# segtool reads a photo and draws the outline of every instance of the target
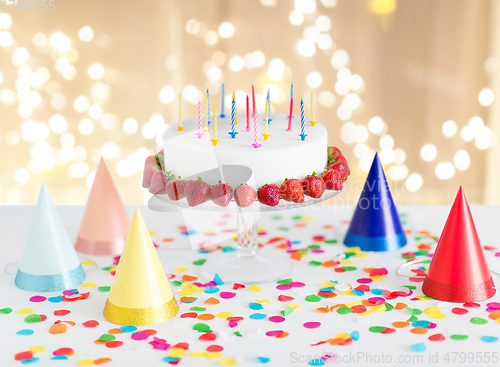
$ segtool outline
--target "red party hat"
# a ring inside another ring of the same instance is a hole
[[[101,158],[94,180],[87,203],[85,212],[75,247],[78,252],[94,255],[116,255],[121,254],[129,228],[130,222],[123,203],[104,160]]]
[[[443,301],[452,302],[473,302],[485,300],[491,298],[496,292],[495,287],[474,223],[470,210],[461,186],[460,187],[440,238],[431,263],[422,286],[423,293],[430,297]]]

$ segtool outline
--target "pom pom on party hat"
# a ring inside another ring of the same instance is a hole
[[[430,297],[443,301],[452,302],[476,302],[491,298],[495,293],[495,287],[474,223],[470,210],[461,186],[460,187],[441,235],[422,287],[423,293]]]
[[[103,312],[105,318],[111,322],[122,325],[137,326],[157,324],[170,319],[178,313],[179,309],[169,283],[151,239],[149,233],[138,207],[134,215],[122,254],[120,258],[111,290]]]
[[[394,251],[406,245],[407,241],[388,185],[385,176],[378,154],[376,153],[348,230],[344,240],[345,245],[351,247],[359,247],[364,251]]]
[[[42,184],[23,254],[15,280],[16,286],[24,290],[35,292],[50,292],[73,288],[78,286],[85,280],[85,274],[77,256],[76,252],[57,211],[44,184]]]
[[[117,255],[122,252],[129,227],[130,222],[122,201],[106,165],[103,159],[101,158],[95,177],[88,200],[84,216],[75,247],[77,251],[88,254],[95,255]]]

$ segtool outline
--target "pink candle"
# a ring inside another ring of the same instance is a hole
[[[256,105],[255,98],[254,85],[252,85],[252,93],[253,109],[253,114],[251,115],[255,115],[256,113]]]
[[[289,116],[288,129],[285,131],[292,131],[291,126],[292,122],[293,106],[293,96],[290,101],[290,111]]]
[[[258,117],[256,112],[253,116],[254,120],[254,142],[252,145],[255,147],[253,148],[258,148],[262,145],[258,143]]]
[[[250,131],[249,118],[249,97],[247,94],[246,101],[246,131]]]
[[[201,106],[201,102],[199,99],[198,106],[198,132],[196,135],[199,137],[197,138],[202,138],[203,135],[202,130],[202,123]]]

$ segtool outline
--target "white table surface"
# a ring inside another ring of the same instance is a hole
[[[232,291],[232,284],[224,284],[220,290],[236,292],[237,296],[228,300],[221,299],[217,294],[194,293],[198,301],[180,305],[180,314],[168,322],[138,329],[157,329],[157,336],[173,345],[179,342],[189,342],[189,349],[178,366],[219,366],[221,361],[190,357],[189,352],[205,350],[207,346],[214,344],[223,346],[223,359],[236,359],[239,365],[260,365],[255,356],[271,358],[267,366],[297,366],[308,365],[304,360],[327,353],[339,355],[345,359],[338,365],[369,366],[382,358],[392,358],[392,364],[399,365],[397,358],[404,358],[407,365],[460,365],[460,353],[475,353],[472,358],[477,366],[479,358],[498,351],[500,341],[489,344],[479,340],[482,335],[500,336],[500,323],[487,318],[486,303],[500,300],[500,294],[481,304],[481,308],[471,309],[468,314],[460,316],[451,313],[451,307],[462,307],[461,304],[439,304],[447,318],[438,320],[431,319],[424,313],[417,318],[437,323],[437,327],[423,336],[410,333],[411,325],[386,336],[367,331],[370,326],[392,326],[393,321],[406,321],[410,316],[406,310],[395,310],[363,316],[319,313],[317,307],[357,301],[376,296],[369,292],[362,296],[339,296],[316,303],[305,302],[305,296],[318,293],[322,282],[330,280],[357,286],[356,279],[368,277],[362,268],[385,267],[390,272],[384,280],[372,282],[369,287],[400,291],[402,285],[415,285],[417,289],[412,297],[402,297],[387,301],[393,305],[399,302],[421,309],[437,305],[438,300],[410,301],[414,295],[421,295],[421,283],[415,283],[396,275],[396,268],[405,262],[400,253],[417,250],[414,240],[396,253],[370,253],[366,259],[351,258],[358,270],[338,274],[331,268],[311,266],[307,262],[335,260],[335,255],[348,250],[342,243],[343,233],[354,209],[322,206],[262,214],[258,225],[266,229],[267,235],[259,236],[259,242],[264,243],[271,237],[283,236],[293,241],[302,241],[293,248],[304,248],[313,243],[312,235],[325,235],[327,239],[338,238],[338,244],[330,245],[319,243],[325,252],[321,254],[310,254],[299,262],[294,260],[293,280],[306,283],[305,287],[282,291],[276,289],[276,282],[262,285],[264,291],[257,293],[244,289]],[[5,273],[4,267],[20,260],[35,207],[2,206],[0,210],[0,308],[9,307],[14,311],[8,315],[0,315],[0,367],[21,365],[13,356],[34,346],[47,346],[47,351],[35,354],[39,359],[34,366],[76,366],[78,361],[84,359],[111,358],[113,362],[104,365],[125,366],[144,366],[169,365],[162,360],[168,352],[153,349],[148,340],[134,342],[128,334],[117,334],[117,340],[125,341],[121,347],[114,349],[95,344],[94,340],[116,326],[104,319],[102,312],[108,293],[99,292],[96,288],[79,288],[80,292],[92,292],[88,300],[71,303],[31,303],[29,298],[37,294],[48,297],[62,294],[57,292],[47,294],[26,292],[14,286],[15,275]],[[162,247],[158,252],[166,273],[176,274],[176,280],[187,274],[200,277],[198,281],[205,283],[200,274],[200,266],[193,265],[193,261],[210,257],[191,249],[190,239],[177,228],[185,224],[181,213],[160,213],[141,206],[141,211],[150,230],[158,233],[152,239]],[[449,206],[404,206],[398,208],[399,213],[408,213],[407,221],[418,230],[427,230],[438,237],[446,220]],[[198,234],[190,236],[193,246],[204,240],[228,237],[227,229],[235,229],[234,215],[205,213],[188,226]],[[482,244],[500,247],[498,232],[500,207],[471,207]],[[205,313],[232,312],[234,316],[246,317],[234,328],[229,328],[227,320],[216,318],[207,322],[178,316],[194,306],[206,307]],[[80,260],[91,259],[97,263],[98,269],[87,271],[87,280],[102,286],[112,286],[113,276],[100,268],[112,265],[112,258],[79,254]],[[276,324],[267,320],[251,320],[247,316],[258,311],[270,316],[278,315],[288,302],[278,302],[279,294],[294,296],[293,302],[302,306],[287,317],[285,322]],[[85,207],[61,205],[58,210],[71,238],[76,238]],[[360,339],[347,346],[325,344],[312,347],[312,343],[334,338],[337,333],[359,331]],[[32,306],[36,313],[48,315],[47,321],[30,325],[15,311]],[[208,323],[219,338],[210,342],[197,340],[201,333],[191,329],[196,322]],[[48,332],[50,326],[58,319],[75,321],[77,325],[64,334],[53,335]],[[66,361],[50,360],[53,351],[62,347],[74,348],[75,354]],[[247,305],[257,299],[270,299],[270,310],[253,311]],[[498,251],[486,251],[487,260],[493,268],[500,269],[500,258],[493,255]],[[291,335],[281,339],[267,337],[265,333],[272,330],[284,330]],[[424,342],[428,349],[423,353],[414,353],[409,345]],[[434,333],[443,333],[448,339],[442,342],[433,342],[426,339]],[[469,335],[468,341],[449,340],[450,333],[462,333]],[[98,320],[100,324],[97,328],[85,328],[80,324],[90,319]],[[475,315],[489,320],[486,325],[475,325],[469,321]],[[322,325],[316,329],[305,329],[303,323],[318,320]],[[219,305],[204,305],[203,301],[212,296],[221,300]],[[53,316],[53,310],[68,309],[72,313],[63,317]],[[32,328],[34,335],[16,335],[17,330]],[[262,251],[286,254],[269,244]],[[181,274],[173,272],[176,267],[187,267],[188,271]],[[203,235],[204,230],[211,230],[223,237]],[[312,220],[291,220],[296,214]],[[326,224],[335,224],[336,230],[322,228]],[[175,238],[173,242],[162,242],[164,237]],[[306,223],[306,227],[294,227],[296,222]],[[271,220],[274,215],[282,215],[282,220]],[[135,208],[127,207],[131,219]],[[236,337],[233,333],[237,329],[244,337]],[[493,275],[495,282],[500,283],[498,275]],[[290,227],[288,232],[277,227]],[[444,359],[448,352],[449,362]],[[491,362],[485,365],[499,365]]]

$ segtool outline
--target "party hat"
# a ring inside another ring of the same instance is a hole
[[[407,241],[388,185],[385,176],[378,154],[376,153],[348,230],[345,237],[344,244],[350,247],[359,247],[364,251],[394,251],[405,245]]]
[[[15,281],[16,286],[21,289],[34,292],[47,292],[64,290],[79,286],[85,280],[85,274],[69,237],[57,211],[48,193],[44,184],[42,184],[25,247]]]
[[[495,293],[495,287],[474,223],[470,210],[461,186],[450,212],[437,246],[422,287],[423,293],[430,297],[443,301],[452,302],[476,302],[491,298]]]
[[[103,312],[105,318],[111,322],[122,325],[138,326],[155,324],[163,322],[175,316],[179,309],[167,278],[165,274],[139,209],[137,208],[135,212],[115,276],[111,290]]]
[[[106,165],[103,159],[101,158],[95,177],[88,200],[84,216],[75,247],[77,251],[88,254],[95,255],[117,255],[121,253],[123,248],[129,227],[129,219],[122,201]]]

